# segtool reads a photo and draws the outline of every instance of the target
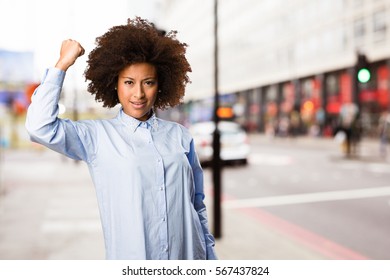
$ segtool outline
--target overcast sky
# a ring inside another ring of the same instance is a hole
[[[77,40],[84,46],[87,55],[94,47],[95,38],[105,33],[111,26],[125,24],[128,17],[132,18],[137,15],[154,21],[156,16],[155,5],[156,0],[73,0],[0,0],[0,49],[15,51],[34,51],[34,77],[39,80],[45,68],[53,66],[57,60],[62,40],[70,38]],[[86,54],[75,65],[73,69],[77,82],[84,81],[82,74],[85,68]]]

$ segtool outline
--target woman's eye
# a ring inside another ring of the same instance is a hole
[[[155,81],[151,80],[147,81],[145,81],[145,84],[151,86],[155,84]]]
[[[133,82],[131,81],[125,81],[124,83],[128,85],[133,84]]]

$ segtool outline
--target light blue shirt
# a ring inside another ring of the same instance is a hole
[[[51,67],[46,73],[42,83],[35,92],[27,114],[26,127],[33,141],[44,145],[71,158],[86,161],[96,190],[104,237],[107,259],[216,259],[213,236],[209,231],[206,210],[204,203],[203,173],[194,149],[193,139],[186,128],[176,123],[159,119],[154,115],[145,123],[127,115],[121,110],[115,118],[106,120],[90,120],[74,121],[58,118],[58,103],[66,72]]]

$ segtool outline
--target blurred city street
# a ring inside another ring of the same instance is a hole
[[[205,1],[199,6],[199,1],[137,0],[83,1],[65,3],[48,0],[0,0],[2,8],[0,54],[0,260],[44,260],[55,259],[66,260],[105,259],[104,243],[95,191],[86,163],[71,160],[31,142],[25,126],[27,112],[34,91],[41,82],[48,67],[54,66],[59,57],[61,43],[65,39],[78,40],[85,52],[67,72],[58,103],[59,118],[78,121],[110,118],[118,112],[99,98],[93,81],[85,75],[102,35],[139,17],[154,24],[161,36],[177,39],[187,49],[184,53],[192,71],[184,73],[191,82],[185,89],[185,96],[180,96],[182,104],[166,110],[156,110],[157,117],[189,127],[199,158],[205,162],[210,161],[221,146],[220,159],[237,161],[225,166],[217,176],[204,164],[206,202],[211,230],[216,232],[214,225],[222,224],[222,237],[216,240],[216,250],[220,259],[259,260],[390,260],[390,0],[365,1],[361,0],[327,1],[318,0],[284,1],[279,0]],[[118,71],[113,77],[132,65],[126,55],[133,56],[127,43],[135,41],[125,38],[123,42],[124,57],[110,50],[118,59],[105,58],[108,69]],[[167,52],[154,43],[155,48],[143,48],[141,60],[159,68],[156,57]],[[168,67],[157,72],[159,95],[172,94],[163,85],[168,79],[160,79],[162,73],[177,73]],[[222,219],[214,217],[213,193],[217,199],[221,193]],[[113,60],[127,62],[126,67],[110,67]],[[112,87],[107,86],[107,94],[112,94]],[[222,122],[230,124],[223,129]]]
[[[379,157],[379,144],[374,140],[362,140],[357,156],[347,159],[341,153],[338,145],[333,139],[301,137],[296,139],[278,138],[271,139],[261,134],[251,134],[250,141],[252,150],[247,166],[228,166],[223,169],[222,238],[217,240],[216,248],[220,259],[316,259],[389,259],[390,208],[390,162]],[[94,189],[85,164],[67,159],[47,149],[37,147],[33,149],[2,149],[0,212],[0,259],[104,259],[104,246]],[[211,169],[205,168],[206,199],[211,229],[213,224]]]

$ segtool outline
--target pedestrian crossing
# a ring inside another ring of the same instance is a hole
[[[239,208],[262,207],[277,206],[299,204],[307,203],[324,202],[345,200],[369,198],[381,197],[385,197],[390,196],[390,186],[383,186],[385,187],[367,188],[357,189],[320,192],[307,193],[276,196],[245,199],[241,199],[231,200],[224,201],[223,206],[228,209]]]
[[[292,157],[283,155],[269,154],[254,153],[250,155],[249,160],[249,164],[256,165],[262,165],[281,166],[290,165],[294,163]]]

